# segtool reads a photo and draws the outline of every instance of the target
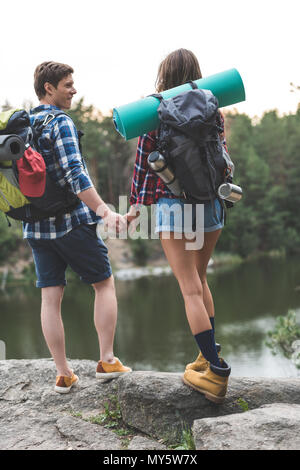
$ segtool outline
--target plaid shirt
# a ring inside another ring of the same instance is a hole
[[[69,116],[63,114],[58,116],[54,119],[45,127],[39,140],[39,149],[44,158],[48,174],[62,187],[68,182],[71,190],[77,194],[93,186],[85,164],[81,156],[77,131],[73,122]],[[23,223],[23,234],[24,238],[44,239],[55,239],[63,236],[77,226],[81,224],[95,224],[101,219],[81,201],[78,205],[71,213],[65,213],[58,224],[54,216],[35,223]],[[31,125],[38,119],[43,119],[50,113],[52,109],[60,109],[51,105],[42,105],[30,111]]]
[[[157,146],[156,142],[157,138],[157,131],[153,131],[139,137],[138,142],[131,188],[130,205],[151,205],[156,203],[159,198],[177,198],[168,188],[161,179],[148,165],[147,159],[150,153],[156,150]],[[224,129],[224,116],[219,112],[219,116],[218,125],[222,128],[222,132],[220,134],[221,141],[227,151]]]

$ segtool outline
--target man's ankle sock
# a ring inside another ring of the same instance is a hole
[[[213,317],[209,317],[212,328],[215,334],[215,318]]]
[[[194,335],[194,336],[199,348],[201,351],[206,360],[218,367],[222,367],[221,366],[216,348],[215,340],[214,335],[213,329],[211,329]]]

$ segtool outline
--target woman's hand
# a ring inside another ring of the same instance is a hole
[[[135,220],[139,217],[140,213],[137,207],[133,206],[131,206],[129,212],[124,216],[127,221],[128,233],[131,235],[135,232],[137,227],[139,223],[140,222]]]
[[[135,206],[131,206],[129,212],[124,216],[127,220],[127,225],[128,225],[141,214]]]

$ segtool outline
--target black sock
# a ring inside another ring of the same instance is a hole
[[[222,367],[221,366],[216,348],[215,340],[214,335],[213,329],[212,329],[199,333],[196,335],[194,335],[196,341],[205,359],[214,365],[218,367]]]
[[[215,318],[213,317],[209,317],[212,328],[215,334]]]

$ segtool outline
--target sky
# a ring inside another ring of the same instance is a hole
[[[277,108],[280,114],[294,113],[300,100],[300,92],[291,93],[290,81],[300,86],[299,45],[300,0],[212,0],[189,0],[185,2],[177,0],[113,0],[71,0],[16,0],[12,2],[1,2],[1,43],[0,106],[7,100],[15,107],[20,107],[26,101],[32,101],[34,105],[38,104],[33,87],[33,73],[36,66],[47,59],[70,64],[74,69],[75,86],[78,92],[76,98],[84,97],[85,104],[93,104],[105,114],[112,108],[134,101],[153,92],[158,66],[167,54],[181,47],[192,50],[198,58],[203,76],[208,76],[235,67],[241,74],[246,92],[246,101],[224,109],[235,109],[252,117],[261,117],[265,111]]]

